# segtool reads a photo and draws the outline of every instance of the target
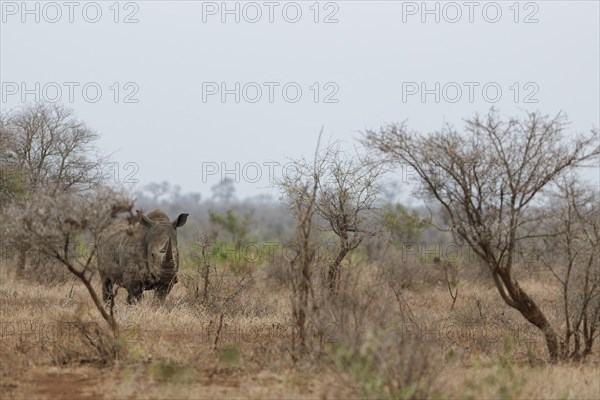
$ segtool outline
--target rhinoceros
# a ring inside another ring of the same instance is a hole
[[[102,284],[102,293],[104,302],[110,302],[113,297],[113,284],[126,288],[128,292],[127,302],[131,304],[139,300],[144,290],[155,290],[155,296],[163,302],[177,280],[177,274],[179,263],[179,255],[177,243],[177,229],[185,224],[188,214],[183,212],[172,222],[164,211],[158,209],[146,214],[138,211],[137,222],[131,223],[125,220],[116,223],[108,229],[105,234],[101,236],[98,245],[98,268]]]

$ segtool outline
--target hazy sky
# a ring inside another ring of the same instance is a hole
[[[506,115],[533,109],[552,115],[563,109],[572,121],[573,132],[581,132],[600,125],[600,10],[598,1],[472,2],[337,1],[333,2],[210,2],[192,1],[75,2],[0,1],[0,50],[1,112],[38,100],[59,100],[101,135],[100,148],[118,162],[119,180],[138,179],[140,185],[164,179],[207,197],[224,174],[238,181],[238,197],[276,192],[269,188],[271,178],[280,176],[286,158],[312,154],[320,127],[324,126],[325,140],[343,140],[351,144],[362,130],[408,119],[410,127],[423,131],[438,130],[444,121],[460,126],[462,118],[496,107]]]

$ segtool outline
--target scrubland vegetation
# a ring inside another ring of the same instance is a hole
[[[577,167],[598,168],[598,131],[578,136],[569,136],[564,115],[552,118],[536,113],[505,120],[495,111],[471,118],[460,132],[449,126],[431,135],[414,135],[402,124],[365,132],[360,140],[367,150],[359,155],[346,153],[336,144],[316,143],[315,153],[294,161],[297,173],[276,182],[283,201],[236,200],[233,182],[225,181],[215,187],[213,199],[202,200],[199,194],[182,194],[169,183],[149,185],[130,195],[91,171],[105,161],[93,148],[95,133],[61,107],[37,105],[0,118],[2,257],[0,261],[0,393],[3,398],[398,398],[600,398],[598,337],[600,321],[600,292],[598,187],[578,183]],[[183,211],[190,214],[188,223],[179,230],[179,280],[163,303],[147,293],[138,304],[127,305],[125,288],[118,289],[114,303],[103,304],[95,260],[98,236],[110,223],[123,217],[138,224],[133,208],[161,208],[172,217]],[[418,179],[423,207],[414,210],[384,199],[382,177],[400,165]]]
[[[506,308],[493,287],[461,268],[458,299],[453,310],[442,272],[434,264],[418,263],[403,271],[409,276],[399,282],[397,297],[387,277],[379,275],[375,268],[362,265],[360,280],[355,275],[343,283],[346,309],[328,308],[329,320],[309,322],[310,354],[294,362],[289,290],[274,268],[259,269],[254,273],[252,285],[221,310],[219,294],[205,303],[195,295],[200,278],[196,268],[183,264],[180,281],[162,306],[147,295],[137,306],[126,306],[124,293],[119,293],[115,310],[119,330],[115,345],[83,286],[67,276],[49,283],[17,279],[4,264],[0,289],[2,335],[0,373],[3,398],[420,398],[597,398],[599,393],[597,352],[580,362],[548,363],[543,337],[525,321],[521,321],[517,312]],[[525,278],[522,285],[538,298],[543,310],[553,310],[549,317],[558,322],[560,306],[552,294],[551,277]],[[230,270],[217,278],[214,288],[237,284],[240,277]],[[219,336],[218,331],[220,312],[225,311]],[[414,276],[414,269],[427,270]]]

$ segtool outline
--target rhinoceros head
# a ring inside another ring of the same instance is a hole
[[[177,233],[176,229],[184,225],[189,214],[184,213],[180,214],[175,220],[170,221],[167,215],[161,210],[155,210],[147,214],[140,213],[140,223],[142,224],[144,231],[142,235],[142,248],[149,271],[149,277],[145,285],[147,289],[153,288],[152,286],[159,288],[166,285],[170,288],[171,285],[176,282],[176,275],[179,265],[179,255],[177,243]]]

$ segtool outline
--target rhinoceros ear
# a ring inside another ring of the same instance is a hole
[[[185,213],[181,213],[177,218],[177,219],[172,222],[174,228],[178,228],[183,226],[186,222],[189,214]]]
[[[156,224],[155,223],[154,221],[153,221],[148,217],[141,211],[140,210],[136,210],[137,218],[138,218],[140,223],[146,227],[149,228]]]

